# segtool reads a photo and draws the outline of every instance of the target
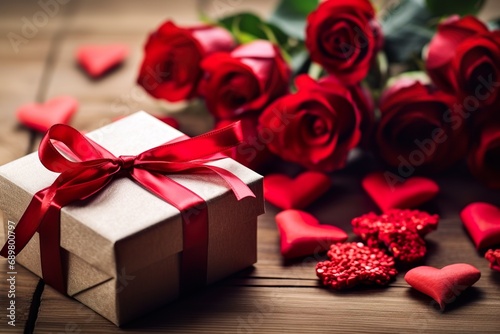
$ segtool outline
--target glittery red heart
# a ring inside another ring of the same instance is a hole
[[[394,259],[382,250],[374,247],[366,246],[362,243],[356,243],[352,243],[336,244],[332,244],[327,254],[331,260],[320,262],[316,265],[316,273],[323,284],[334,289],[339,290],[350,288],[360,284],[369,285],[386,285],[397,275],[397,271],[394,266]]]
[[[417,261],[423,258],[426,253],[426,246],[423,237],[430,232],[437,228],[439,217],[436,215],[431,215],[427,213],[416,210],[404,210],[394,209],[380,215],[373,213],[369,213],[353,219],[352,224],[354,233],[362,238],[368,245],[377,247],[383,245],[388,249],[397,260],[405,263],[409,263]]]
[[[428,201],[437,195],[439,191],[439,186],[433,180],[423,177],[411,177],[402,182],[397,181],[393,182],[385,178],[385,174],[381,172],[374,172],[366,176],[362,181],[362,185],[365,190],[382,211],[385,212],[391,209],[396,208],[405,209],[414,208]]]
[[[67,124],[73,115],[77,111],[78,105],[78,101],[71,97],[67,96],[61,96],[49,100],[42,104],[35,103],[31,103],[20,106],[17,110],[17,117],[20,123],[26,126],[45,133],[53,124]]]
[[[485,257],[490,263],[490,268],[497,271],[500,271],[500,249],[493,250],[491,249],[486,252]]]
[[[462,210],[460,215],[464,225],[471,237],[477,249],[484,249],[500,244],[500,208],[487,203],[477,202],[468,205]]]
[[[281,237],[281,254],[286,258],[291,258],[313,254],[319,252],[326,251],[332,243],[343,242],[348,239],[348,235],[341,229],[332,225],[320,224],[316,218],[310,214],[299,210],[285,210],[276,215],[276,221]]]
[[[319,172],[311,171],[307,171],[292,179],[284,174],[269,174],[264,179],[264,195],[267,201],[276,206],[282,209],[303,209],[313,202],[328,190],[332,184],[329,176]]]
[[[100,76],[123,61],[126,57],[128,53],[128,46],[120,44],[113,44],[111,45],[89,45],[81,46],[77,51],[76,56],[79,63],[86,71],[89,75],[95,78]]]
[[[417,290],[433,298],[439,305],[442,311],[445,305],[452,302],[467,288],[471,286],[481,278],[481,272],[470,264],[459,263],[446,266],[441,269],[427,266],[422,266],[409,270],[404,277],[408,284]]]

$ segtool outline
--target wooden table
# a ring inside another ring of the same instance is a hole
[[[441,215],[440,228],[428,237],[429,253],[425,264],[438,267],[457,262],[471,263],[482,271],[482,278],[475,286],[467,290],[444,312],[437,311],[430,298],[411,289],[403,279],[404,270],[388,288],[372,288],[336,293],[320,286],[314,271],[315,263],[325,257],[318,255],[286,263],[279,254],[279,239],[274,220],[277,209],[268,205],[266,214],[260,217],[258,227],[258,263],[253,267],[208,288],[200,293],[177,301],[156,312],[120,329],[79,303],[56,292],[30,272],[18,266],[16,304],[17,316],[15,328],[7,325],[5,315],[7,287],[5,276],[7,271],[6,259],[0,259],[1,278],[0,283],[0,332],[75,333],[100,332],[210,332],[214,333],[327,332],[464,332],[500,332],[500,273],[491,271],[486,261],[474,248],[459,219],[459,211],[469,202],[482,200],[500,205],[499,192],[490,191],[477,183],[461,167],[437,178],[442,190],[438,197],[422,208]],[[165,106],[161,107],[134,84],[146,34],[168,17],[184,24],[197,23],[196,1],[192,0],[174,1],[67,1],[50,9],[52,15],[43,14],[44,9],[35,1],[0,3],[0,164],[8,162],[36,149],[41,136],[17,124],[13,113],[20,104],[31,101],[41,102],[58,95],[68,94],[80,100],[80,108],[70,124],[81,130],[94,130],[118,117],[143,109],[155,114],[165,114]],[[333,223],[349,231],[351,218],[376,208],[360,187],[359,178],[371,169],[372,162],[367,156],[351,162],[347,169],[334,173],[332,189],[308,209],[324,223]],[[123,66],[101,80],[91,80],[75,65],[74,54],[77,46],[87,43],[108,43],[122,42],[130,46],[131,55]],[[205,8],[217,16],[249,8],[259,13],[269,13],[277,1],[241,1],[215,0],[205,2]],[[183,130],[191,134],[208,130],[211,125],[205,112],[195,107],[190,107],[177,115]],[[16,52],[8,38],[10,32],[23,37]],[[36,31],[23,35],[24,20],[37,24]],[[485,9],[484,15],[494,16],[491,10]],[[166,106],[170,110],[181,109],[176,106]]]

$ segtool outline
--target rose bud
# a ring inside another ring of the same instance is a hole
[[[259,129],[260,137],[265,139],[270,150],[285,160],[300,164],[309,169],[329,172],[341,168],[345,165],[348,153],[353,148],[359,143],[361,136],[360,126],[361,115],[348,89],[332,80],[315,81],[306,75],[296,77],[296,84],[298,91],[294,94],[287,95],[277,100],[265,109],[259,120]]]
[[[374,18],[374,10],[369,0],[346,0],[342,1],[328,0],[319,4],[318,8],[307,17],[306,40],[306,45],[313,61],[321,65],[330,73],[334,75],[347,85],[351,85],[360,82],[367,74],[376,54],[382,45],[382,39],[381,28]]]
[[[172,102],[176,102],[194,97],[197,92],[197,85],[202,76],[202,71],[199,64],[203,58],[215,52],[224,51],[230,51],[234,46],[234,42],[230,33],[222,28],[213,26],[181,27],[176,26],[173,22],[167,21],[159,27],[157,31],[151,34],[145,46],[145,53],[137,81],[146,91],[154,97]]]
[[[473,146],[468,155],[468,165],[472,174],[490,188],[500,188],[500,120],[485,122],[480,130],[477,131]]]
[[[236,118],[248,113],[260,113],[266,105],[278,97],[287,93],[290,71],[278,48],[268,41],[258,40],[238,47],[230,53],[216,53],[204,59],[201,65],[206,74],[200,84],[200,93],[205,99],[208,110],[218,119]]]
[[[475,17],[467,16],[460,19],[458,16],[452,16],[438,26],[437,32],[429,44],[426,66],[428,73],[435,85],[446,92],[457,96],[459,102],[469,112],[475,112],[478,108],[495,107],[500,100],[499,88],[500,84],[500,31],[489,32],[487,27]]]
[[[454,108],[455,98],[417,80],[406,78],[399,80],[383,93],[379,105],[381,116],[375,135],[377,147],[381,157],[390,166],[397,167],[401,177],[409,177],[417,168],[422,171],[441,171],[453,164],[464,156],[468,145],[467,131],[463,123],[462,115]]]

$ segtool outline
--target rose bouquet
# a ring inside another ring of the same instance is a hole
[[[396,8],[383,8],[377,12],[370,0],[351,0],[301,1],[283,0],[267,21],[251,13],[239,13],[220,18],[203,15],[204,22],[197,26],[181,27],[168,20],[149,36],[137,82],[153,97],[173,102],[200,98],[214,118],[216,128],[239,119],[242,123],[244,143],[226,154],[253,168],[258,168],[277,157],[310,170],[329,172],[341,169],[349,163],[350,152],[357,147],[374,155],[377,159],[374,163],[382,166],[402,180],[416,173],[436,173],[444,171],[458,163],[465,162],[471,173],[488,186],[500,188],[500,37],[500,31],[488,26],[473,15],[478,11],[482,1],[443,6],[437,1],[402,0]]]

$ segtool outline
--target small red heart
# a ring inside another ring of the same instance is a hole
[[[462,210],[460,215],[464,225],[471,237],[477,249],[482,249],[500,244],[500,209],[493,205],[481,202],[476,202],[468,205]]]
[[[323,284],[336,290],[340,290],[354,287],[360,284],[369,285],[378,285],[383,286],[389,284],[397,274],[395,267],[394,259],[379,248],[366,246],[362,243],[350,242],[352,243],[332,244],[327,254],[330,260],[319,262],[316,266],[316,274]]]
[[[365,190],[382,211],[385,212],[393,208],[407,209],[408,208],[414,208],[428,201],[437,195],[439,191],[439,186],[433,180],[423,177],[411,177],[402,182],[396,181],[392,179],[388,179],[384,173],[380,172],[375,172],[366,176],[362,181],[362,185]]]
[[[442,311],[446,304],[453,302],[463,291],[478,281],[481,277],[481,273],[478,269],[471,265],[463,263],[458,263],[443,267],[442,269],[426,266],[417,267],[408,271],[404,277],[407,283],[417,290],[433,298],[440,306]]]
[[[79,63],[86,71],[89,75],[95,78],[99,77],[109,70],[122,62],[128,54],[128,46],[120,44],[112,44],[110,45],[87,45],[79,47],[76,54],[77,59]]]
[[[312,254],[325,251],[329,248],[332,243],[343,242],[348,238],[347,234],[340,228],[330,225],[322,225],[315,217],[308,213],[297,210],[285,210],[276,215],[276,221],[281,237],[281,254],[286,258],[293,258]]]
[[[17,117],[20,123],[26,126],[45,133],[53,124],[68,124],[69,121],[78,108],[78,101],[71,97],[67,96],[61,96],[48,100],[43,104],[31,103],[20,106],[17,110]]]
[[[331,180],[328,175],[314,171],[307,171],[297,176],[294,180],[284,174],[269,174],[264,179],[264,195],[266,200],[277,207],[284,209],[303,209],[313,202],[328,190],[331,185]]]

